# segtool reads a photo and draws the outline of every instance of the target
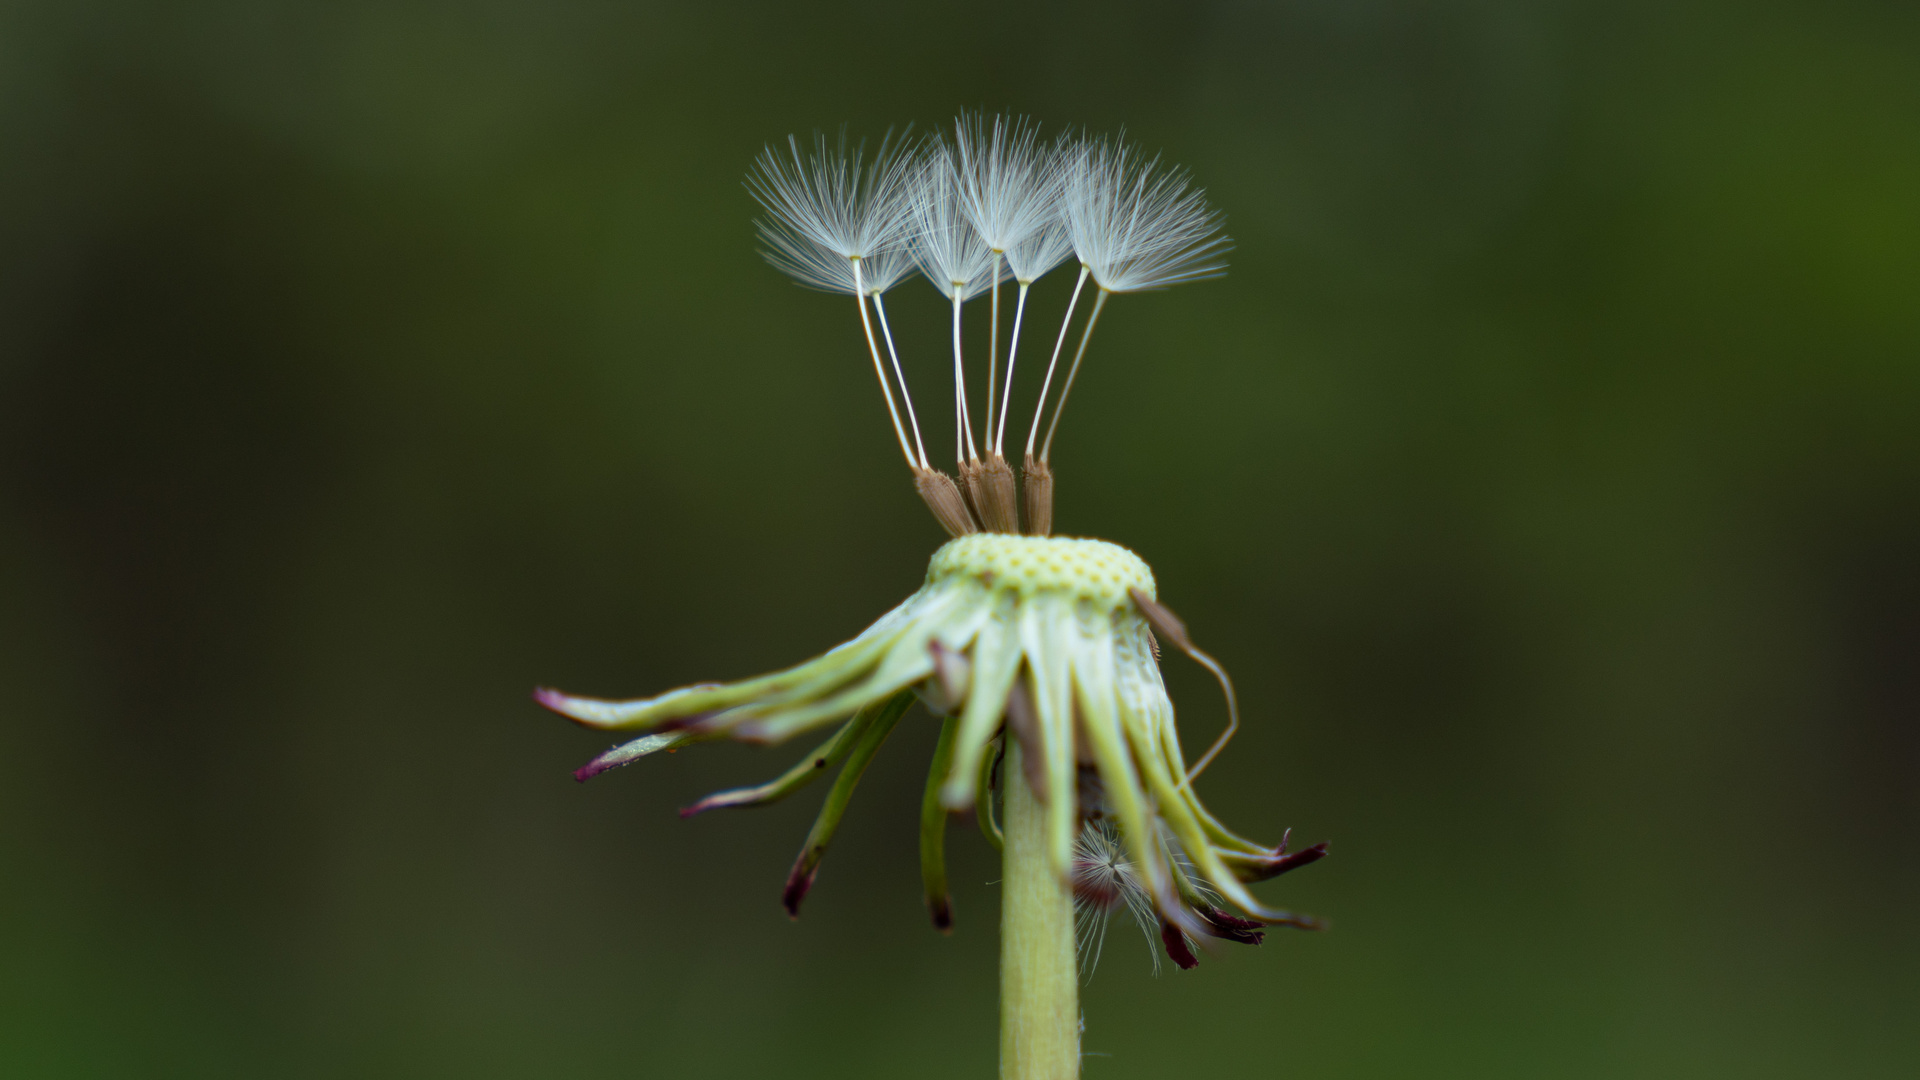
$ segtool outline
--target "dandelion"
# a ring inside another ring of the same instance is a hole
[[[856,296],[872,360],[918,491],[952,539],[933,553],[923,586],[853,639],[793,668],[738,682],[697,684],[636,701],[612,701],[537,690],[538,702],[590,728],[642,732],[576,771],[581,780],[662,751],[724,738],[772,745],[810,734],[824,739],[783,774],[763,784],[713,793],[681,813],[774,804],[838,769],[786,882],[781,903],[797,918],[862,775],[917,700],[941,723],[920,809],[921,872],[930,918],[944,932],[955,924],[944,861],[949,816],[971,811],[987,839],[1002,850],[1002,1077],[1057,1080],[1079,1075],[1076,939],[1091,973],[1112,914],[1127,910],[1181,968],[1193,967],[1206,941],[1259,944],[1266,926],[1318,927],[1316,920],[1264,902],[1248,887],[1321,858],[1327,847],[1268,847],[1233,833],[1201,804],[1195,782],[1239,727],[1239,706],[1223,667],[1195,646],[1181,621],[1159,602],[1154,574],[1138,555],[1108,541],[1050,536],[1051,503],[1035,518],[1033,433],[1028,448],[1027,534],[1022,535],[1010,469],[1001,505],[971,438],[959,306],[999,281],[1003,260],[1024,288],[1073,249],[1099,295],[1060,398],[1062,403],[1105,297],[1215,273],[1214,217],[1181,174],[1138,163],[1124,145],[1063,141],[1042,162],[1025,122],[961,120],[959,154],[937,138],[906,149],[888,142],[873,160],[818,139],[813,156],[764,154],[748,184],[771,216],[761,226],[770,261],[808,286]],[[953,305],[956,445],[964,486],[929,466],[880,296],[906,276],[910,260]],[[1227,727],[1190,766],[1158,663],[1163,640],[1215,673],[1226,699]],[[989,380],[989,462],[1007,412]],[[871,299],[893,364],[891,381],[866,316]],[[1037,210],[1006,192],[1019,170],[1040,202]],[[893,403],[896,386],[908,409],[904,426]],[[1009,226],[1009,199],[1027,216]]]

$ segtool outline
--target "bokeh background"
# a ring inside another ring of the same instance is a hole
[[[1216,810],[1255,836],[1333,840],[1335,857],[1266,891],[1334,924],[1156,975],[1134,931],[1118,925],[1085,995],[1088,1077],[1912,1077],[1920,1055],[1920,10],[1902,3],[1340,3],[829,5],[22,1],[0,13],[0,1075],[24,1077],[990,1077],[995,1064],[995,860],[968,826],[953,830],[959,931],[933,934],[918,900],[913,819],[933,726],[917,713],[880,755],[798,924],[775,901],[821,792],[775,808],[678,822],[673,811],[704,792],[773,775],[789,752],[717,745],[574,785],[568,771],[607,744],[532,705],[536,683],[615,697],[768,670],[839,642],[913,589],[940,537],[899,467],[849,303],[797,289],[759,262],[740,178],[758,148],[791,132],[944,124],[964,104],[1128,133],[1195,171],[1238,242],[1230,277],[1111,305],[1057,448],[1061,529],[1127,543],[1155,565],[1164,596],[1237,675],[1250,726],[1203,783]],[[933,290],[909,283],[892,305],[926,412],[937,415],[944,312]],[[1222,712],[1203,674],[1169,665],[1191,745],[1212,737]],[[1058,316],[1066,282],[1036,288],[1037,327]]]

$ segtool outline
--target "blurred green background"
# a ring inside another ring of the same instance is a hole
[[[1228,278],[1111,305],[1057,448],[1060,530],[1124,542],[1155,565],[1164,597],[1236,674],[1250,723],[1202,786],[1217,811],[1254,836],[1333,840],[1334,857],[1265,891],[1335,924],[1152,976],[1145,943],[1119,925],[1085,997],[1088,1077],[1912,1077],[1920,1062],[1920,9],[1900,3],[1332,3],[855,5],[33,2],[0,11],[0,1075],[26,1077],[987,1077],[995,1064],[996,863],[969,826],[953,830],[959,930],[943,939],[924,925],[912,837],[932,725],[918,712],[876,761],[798,924],[776,897],[819,798],[681,823],[672,811],[706,791],[772,776],[798,751],[712,746],[575,786],[568,772],[608,743],[533,706],[536,683],[616,697],[768,670],[833,645],[910,592],[941,537],[899,467],[850,303],[797,289],[758,260],[741,176],[758,148],[791,132],[944,124],[962,104],[1129,134],[1195,171],[1238,243]],[[939,415],[943,307],[914,282],[892,305],[926,413]],[[1206,676],[1178,662],[1168,672],[1194,747],[1223,719]],[[1058,317],[1065,278],[1038,286],[1036,327]]]

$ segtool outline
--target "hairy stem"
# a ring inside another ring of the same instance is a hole
[[[1049,857],[1046,806],[1031,791],[1021,766],[1018,740],[1008,740],[1002,775],[1005,788],[1005,806],[1002,899],[1001,1038],[1001,1080],[1075,1080],[1079,1075],[1079,1018],[1073,908],[1070,887]]]

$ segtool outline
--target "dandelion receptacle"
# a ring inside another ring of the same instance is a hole
[[[1139,922],[1155,952],[1189,969],[1209,942],[1260,944],[1269,925],[1315,929],[1319,921],[1266,903],[1248,887],[1319,859],[1327,847],[1266,846],[1233,833],[1201,804],[1195,783],[1240,724],[1231,681],[1160,599],[1152,571],[1138,555],[1109,541],[1053,536],[1053,437],[1102,312],[1113,295],[1155,290],[1223,273],[1219,218],[1186,176],[1122,141],[1071,133],[1046,141],[1025,117],[962,115],[950,135],[883,139],[875,152],[823,137],[763,152],[746,184],[765,212],[759,223],[768,261],[806,286],[855,299],[866,348],[914,488],[950,539],[932,554],[924,586],[853,639],[793,668],[736,682],[697,684],[638,701],[608,701],[539,689],[538,702],[587,727],[643,732],[580,768],[581,780],[661,751],[724,738],[776,745],[807,734],[823,739],[785,773],[759,786],[716,792],[681,813],[771,804],[832,775],[822,807],[789,873],[780,901],[797,918],[860,779],[894,729],[919,705],[941,725],[920,809],[921,869],[930,920],[943,933],[955,925],[944,859],[950,820],[968,814],[1002,855],[1001,1076],[1013,1080],[1062,1080],[1080,1075],[1078,982],[1099,961],[1111,915],[1123,912]],[[930,459],[883,296],[917,273],[951,304],[955,468],[949,474]],[[1072,255],[1079,265],[1029,422],[1018,478],[1004,453],[1028,289]],[[1227,702],[1229,726],[1206,752],[1189,764],[1159,667],[1163,643],[1184,653],[1216,675]],[[962,306],[984,296],[992,306],[984,381],[963,340]],[[1016,286],[1003,355],[1000,287],[1010,279]],[[1060,370],[1076,311],[1085,313],[1072,357]]]

